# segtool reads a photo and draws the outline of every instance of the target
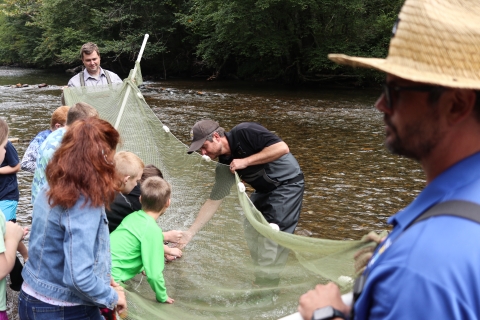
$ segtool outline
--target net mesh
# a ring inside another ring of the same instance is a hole
[[[366,244],[360,241],[340,241],[305,237],[276,231],[272,229],[262,215],[252,204],[248,197],[248,193],[241,189],[241,181],[235,176],[236,182],[213,217],[184,249],[182,258],[165,265],[164,274],[168,295],[176,301],[171,305],[156,302],[154,293],[143,275],[139,274],[133,279],[125,283],[128,303],[128,319],[277,319],[297,311],[298,297],[319,283],[336,282],[345,293],[353,286],[353,254]],[[198,153],[187,155],[187,146],[177,139],[157,117],[145,101],[138,87],[142,82],[140,67],[137,62],[134,82],[131,74],[123,83],[100,87],[66,88],[64,92],[67,104],[71,105],[81,101],[89,103],[97,109],[101,117],[116,124],[123,104],[125,106],[117,126],[123,140],[119,150],[127,150],[135,153],[147,164],[153,164],[159,168],[172,186],[172,196],[171,205],[165,214],[159,218],[158,223],[163,230],[186,230],[194,221],[199,210],[208,198],[215,182],[215,169],[222,164],[203,159]],[[266,267],[260,262],[273,250],[284,250],[283,260]],[[271,281],[257,282],[259,273]],[[259,250],[252,252],[250,244],[258,244]]]

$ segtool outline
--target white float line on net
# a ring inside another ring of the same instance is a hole
[[[143,42],[137,59],[132,73],[131,74],[131,79],[132,83],[134,82],[137,69],[137,63],[140,63],[140,61],[142,57],[144,49],[145,49],[146,43],[149,37],[149,34],[145,34]],[[131,86],[128,86],[121,106],[117,119],[114,126],[115,129],[118,129],[119,124],[121,119],[122,118],[126,103],[131,90]]]

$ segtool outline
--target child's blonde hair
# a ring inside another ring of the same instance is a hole
[[[9,129],[7,122],[2,118],[0,118],[0,143],[3,143],[6,139],[8,137]]]
[[[140,201],[142,205],[142,210],[147,211],[160,212],[165,206],[170,198],[171,192],[171,187],[169,183],[163,179],[159,177],[154,176],[146,179],[141,185],[141,196]]]
[[[115,168],[120,177],[123,178],[130,175],[130,178],[134,178],[138,176],[143,171],[144,165],[143,161],[136,155],[134,153],[126,151],[121,151],[116,153],[114,157],[115,164]]]
[[[69,106],[61,106],[54,111],[51,117],[50,126],[52,130],[54,130],[57,123],[63,126],[66,124],[67,119],[67,115],[70,108]]]

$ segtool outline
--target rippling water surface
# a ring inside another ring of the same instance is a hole
[[[390,155],[383,147],[384,132],[382,116],[373,106],[379,94],[379,90],[341,89],[293,90],[282,87],[263,84],[234,82],[179,81],[147,82],[142,90],[147,101],[157,115],[183,143],[188,143],[190,128],[196,121],[206,118],[216,119],[227,130],[244,121],[256,121],[278,134],[289,146],[291,151],[299,162],[306,177],[306,187],[303,207],[299,227],[311,231],[314,237],[337,239],[357,239],[372,230],[378,231],[387,228],[386,219],[410,202],[419,192],[424,184],[424,176],[418,164],[410,160]],[[39,70],[8,68],[0,68],[0,116],[7,120],[11,129],[10,137],[21,139],[15,145],[21,158],[30,140],[40,131],[48,128],[51,114],[60,104],[61,87],[67,83],[70,76]],[[31,222],[30,187],[32,175],[20,171],[19,176],[21,198],[17,215],[20,223],[28,226]],[[31,85],[24,88],[11,88],[10,86],[18,83]],[[38,88],[39,83],[48,83],[48,88]]]

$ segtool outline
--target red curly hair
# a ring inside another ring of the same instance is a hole
[[[65,208],[70,208],[79,200],[80,195],[86,199],[84,205],[90,204],[95,207],[104,205],[108,207],[115,197],[115,191],[119,190],[119,180],[116,174],[113,158],[116,147],[120,139],[118,131],[114,129],[112,125],[106,121],[98,118],[93,117],[76,121],[67,129],[60,146],[47,166],[46,171],[47,180],[50,188],[47,194],[51,207],[59,205]]]

